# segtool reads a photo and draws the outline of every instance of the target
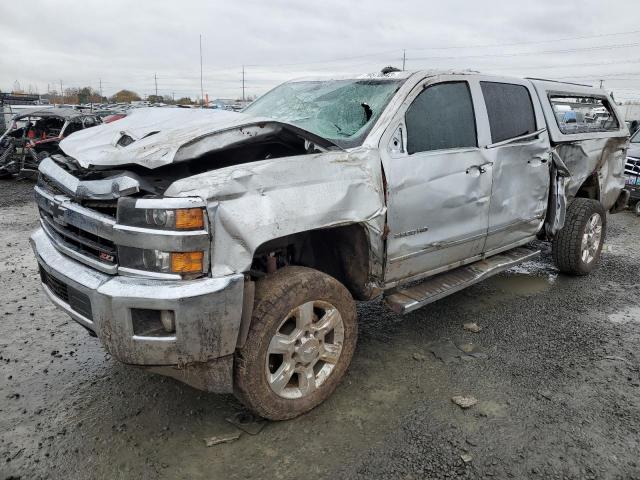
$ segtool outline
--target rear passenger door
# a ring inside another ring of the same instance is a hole
[[[509,80],[505,81],[479,80],[490,129],[490,143],[484,149],[487,160],[493,164],[493,185],[489,211],[489,225],[485,253],[490,254],[520,245],[532,239],[543,225],[546,212],[550,175],[550,146],[543,113],[532,85],[528,81]]]

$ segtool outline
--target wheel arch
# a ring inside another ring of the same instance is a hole
[[[586,198],[594,200],[601,201],[601,193],[600,184],[597,173],[595,172],[588,176],[576,191],[575,198]]]
[[[264,242],[254,251],[251,274],[269,274],[286,265],[298,265],[312,268],[332,276],[342,283],[356,300],[366,300],[375,295],[376,291],[372,281],[371,239],[368,228],[359,222],[345,225],[317,229],[300,232]]]

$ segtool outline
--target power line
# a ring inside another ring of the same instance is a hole
[[[545,40],[531,41],[509,43],[497,44],[470,45],[464,46],[432,47],[428,47],[412,48],[412,50],[440,50],[482,48],[491,48],[539,44],[578,40],[590,39],[614,36],[628,35],[640,33],[640,30],[631,31],[610,33],[592,35],[586,36],[568,37]]]
[[[583,47],[559,50],[536,51],[528,52],[521,52],[502,54],[462,55],[464,56],[446,56],[418,57],[412,59],[414,60],[443,60],[477,58],[501,58],[521,56],[556,54],[567,53],[574,53],[584,51],[596,51],[640,46],[640,42],[633,43],[598,46]]]
[[[488,67],[486,68],[493,68],[501,70],[511,70],[534,69],[564,68],[571,67],[601,66],[616,65],[623,64],[625,65],[631,63],[640,63],[640,59],[636,59],[628,60],[627,59],[623,60],[610,62],[600,62],[578,63],[566,63],[551,65],[522,66],[512,67],[502,67],[498,66]]]
[[[639,34],[640,30],[633,30],[635,31],[616,32],[584,36],[557,38],[555,39],[497,44],[448,46],[426,47],[416,47],[405,50],[414,51],[437,50],[460,49],[485,48],[493,48],[509,46],[514,46],[529,45],[560,42],[562,41],[581,40],[624,35]],[[249,64],[246,66],[257,67],[271,67],[312,65],[316,64],[333,63],[393,53],[399,50],[387,50],[373,53],[344,57],[338,57],[331,59],[315,61],[293,63]],[[233,66],[220,68],[234,68]],[[438,57],[441,58],[449,58],[447,57]]]

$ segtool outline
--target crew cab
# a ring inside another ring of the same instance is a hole
[[[626,207],[624,168],[629,133],[608,93],[589,86],[461,72],[385,72],[356,77],[295,80],[278,86],[240,113],[203,110],[141,109],[114,123],[79,132],[59,144],[63,153],[43,159],[35,192],[42,226],[31,237],[45,291],[49,299],[99,339],[114,358],[213,392],[233,392],[247,407],[263,417],[279,420],[295,417],[317,406],[335,390],[353,357],[357,336],[356,301],[380,298],[395,311],[403,315],[539,254],[530,244],[535,238],[552,242],[554,263],[565,274],[586,275],[597,266],[605,236],[608,215]]]

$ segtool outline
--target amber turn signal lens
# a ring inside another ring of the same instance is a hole
[[[204,253],[201,251],[196,251],[194,252],[171,252],[171,271],[175,273],[203,273],[203,265]]]
[[[200,208],[191,208],[189,209],[179,209],[175,211],[175,225],[177,229],[202,229],[204,226],[204,210]]]

